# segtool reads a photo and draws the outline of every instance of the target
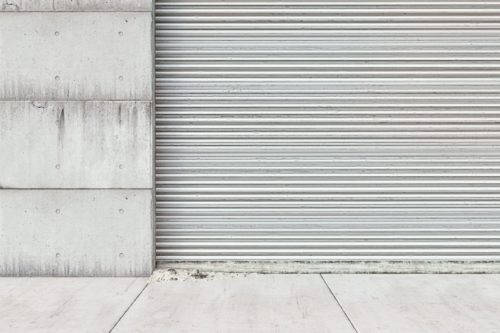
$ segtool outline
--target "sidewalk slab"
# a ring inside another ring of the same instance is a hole
[[[323,333],[327,332],[344,333],[354,333],[353,329],[326,286],[320,275],[293,275],[222,274],[188,280],[151,282],[115,328],[112,333],[137,332],[165,332],[172,333],[185,332],[194,333],[201,332],[205,333],[212,332],[224,333],[229,332],[246,332]]]
[[[347,275],[324,275],[325,279],[341,305],[353,323],[359,333],[382,332],[386,333],[437,332],[441,333],[500,332],[500,275],[449,275],[445,274],[435,275],[394,275],[390,274],[374,275]]]
[[[148,280],[144,278],[0,278],[0,332],[14,333],[21,332],[48,332],[52,333],[65,332],[109,332],[114,325],[145,286]]]

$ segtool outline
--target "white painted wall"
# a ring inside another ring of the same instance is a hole
[[[151,273],[153,265],[152,181],[153,177],[152,48],[152,1],[140,0],[87,1],[57,0],[0,0],[0,275],[20,276],[143,276]]]

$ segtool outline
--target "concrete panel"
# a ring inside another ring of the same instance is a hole
[[[41,13],[37,12],[21,13],[11,13],[5,12],[0,14],[0,100],[152,100],[151,13],[103,13],[87,12]]]
[[[7,11],[152,11],[152,0],[71,0],[0,0],[0,10]]]
[[[324,275],[325,279],[356,328],[358,332],[381,332],[388,333],[393,332],[418,333],[423,332],[458,333],[481,332],[499,332],[498,320],[500,311],[500,275],[395,275],[383,274],[381,275]]]
[[[152,188],[152,148],[151,103],[147,102],[0,102],[0,150],[2,157],[0,161],[0,187],[7,188]]]
[[[157,332],[188,332],[192,333],[219,332],[260,332],[315,333],[333,332],[340,333],[354,333],[353,329],[340,308],[333,298],[319,275],[250,275],[206,277],[201,274],[190,280],[173,280],[151,283],[118,324],[113,332],[119,333],[130,332],[152,333]]]
[[[94,333],[99,332],[109,332],[114,325],[145,286],[148,281],[144,278],[101,278],[97,279],[85,278],[68,278],[64,279],[46,278],[0,278],[0,332],[49,332],[53,333],[82,332]]]
[[[7,276],[13,275],[28,276],[148,276],[152,270],[153,241],[151,216],[152,198],[151,190],[0,190],[0,275]]]

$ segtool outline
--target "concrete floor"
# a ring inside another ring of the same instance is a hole
[[[191,271],[166,271],[155,273],[151,279],[133,278],[0,278],[0,332],[165,332],[169,333],[184,332],[287,332],[351,332],[455,332],[500,332],[500,275],[446,275],[396,275],[390,274],[368,275],[271,274],[267,275],[249,274],[203,274]]]

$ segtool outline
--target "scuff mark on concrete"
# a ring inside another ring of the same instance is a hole
[[[65,112],[64,106],[62,107],[61,107],[58,117],[58,123],[60,128],[63,128],[64,126],[64,120],[65,116],[64,112]]]
[[[62,314],[67,307],[69,303],[73,301],[74,297],[73,295],[70,295],[70,297],[57,307],[53,313],[51,314],[49,318],[53,318],[58,316]]]
[[[201,271],[197,269],[191,270],[167,268],[154,271],[150,278],[149,282],[154,283],[161,283],[171,281],[177,281],[181,282],[186,281],[207,281],[212,280],[218,278],[228,277],[232,278],[246,276],[253,274],[254,275],[257,273],[231,273],[213,272]]]
[[[64,106],[62,106],[59,112],[57,120],[58,128],[58,142],[62,144],[63,139],[64,141],[65,122],[65,111]]]
[[[36,101],[32,101],[31,104],[34,107],[39,109],[43,109],[47,108],[48,104],[48,102],[42,102]]]
[[[122,106],[121,102],[118,106],[118,112],[119,124],[121,127],[123,120],[122,110]]]
[[[137,149],[137,140],[134,139],[137,138],[138,133],[139,119],[139,111],[136,104],[134,104],[132,110],[131,129],[132,127],[132,137],[134,138],[133,143],[133,148],[136,149]]]
[[[20,11],[20,6],[16,3],[15,3],[12,1],[6,0],[2,2],[2,4],[1,9],[7,11]]]
[[[58,142],[57,140],[58,148],[58,160],[62,159],[61,158],[61,155],[60,155],[63,150],[64,146],[65,130],[65,110],[64,106],[61,106],[57,117],[58,135]]]
[[[207,275],[209,274],[201,272],[198,270],[195,271],[195,272],[190,275],[196,279],[205,279],[209,276]]]

